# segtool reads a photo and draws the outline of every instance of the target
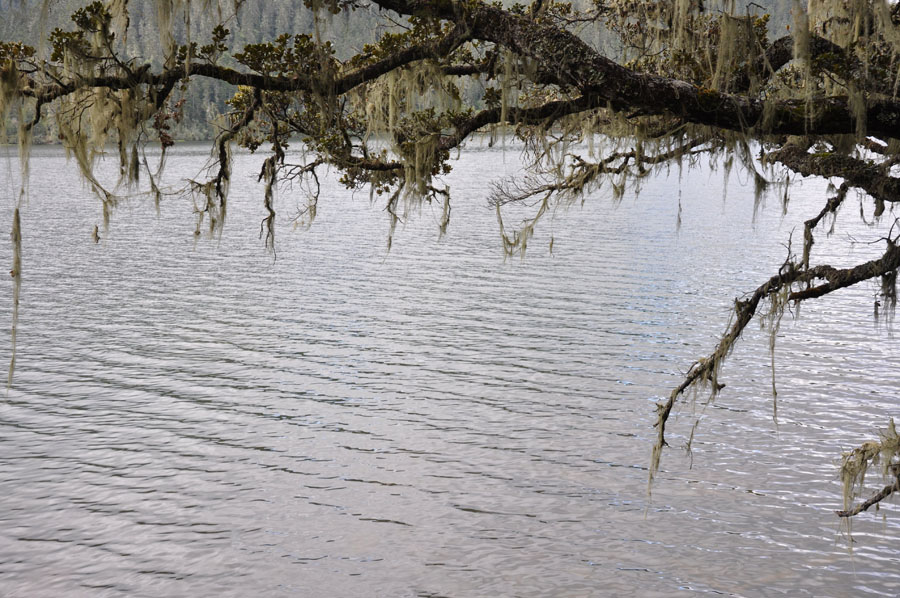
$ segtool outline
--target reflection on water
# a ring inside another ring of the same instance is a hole
[[[897,508],[854,522],[855,551],[850,554],[832,510],[841,506],[835,465],[841,450],[868,439],[896,412],[897,340],[872,322],[873,287],[864,285],[785,318],[776,356],[780,419],[773,421],[766,333],[750,329],[723,374],[728,387],[716,404],[683,407],[651,501],[646,486],[655,401],[675,385],[692,360],[709,351],[725,325],[733,297],[757,285],[782,263],[790,231],[822,206],[824,185],[808,182],[794,191],[787,217],[773,199],[754,216],[753,195],[735,177],[723,201],[720,172],[664,173],[618,205],[598,195],[539,227],[527,258],[503,261],[494,213],[486,205],[487,180],[519,167],[515,151],[477,147],[462,156],[449,180],[455,202],[451,229],[438,241],[439,207],[424,206],[398,233],[387,254],[387,215],[363,193],[352,194],[326,179],[317,222],[309,231],[294,231],[289,221],[299,201],[286,190],[281,197],[276,260],[257,235],[265,210],[255,176],[262,158],[240,154],[225,231],[221,239],[195,238],[191,200],[167,198],[158,216],[147,201],[125,201],[99,245],[90,239],[100,208],[56,147],[35,150],[29,203],[24,215],[24,278],[16,382],[0,406],[0,594],[7,596],[555,596],[712,594],[738,596],[838,596],[900,592]],[[846,242],[881,236],[847,211],[834,236],[815,245],[823,260],[842,266],[861,261],[880,248]],[[168,159],[170,180],[196,176],[206,150],[187,145]],[[696,414],[703,417],[691,458],[678,449]],[[14,189],[15,167],[3,166],[3,194]],[[10,321],[10,300],[0,301],[0,321]],[[11,200],[6,200],[0,222],[11,222]],[[684,224],[677,230],[679,184]]]

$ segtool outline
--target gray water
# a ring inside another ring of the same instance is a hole
[[[795,183],[786,217],[776,192],[757,206],[745,175],[733,174],[724,195],[721,169],[665,170],[617,204],[601,192],[539,226],[525,259],[503,259],[495,214],[485,203],[490,181],[517,171],[520,160],[511,141],[505,148],[469,147],[448,179],[454,202],[450,230],[438,240],[439,207],[425,206],[400,226],[387,252],[388,216],[364,191],[351,193],[326,176],[317,220],[309,231],[292,227],[299,197],[286,188],[280,191],[276,259],[259,239],[263,189],[255,180],[262,157],[238,154],[227,223],[221,238],[197,237],[190,199],[166,197],[158,215],[148,200],[123,201],[99,245],[90,238],[101,208],[58,148],[35,148],[28,202],[23,214],[24,270],[17,366],[13,387],[0,402],[0,595],[5,597],[82,596],[670,596],[674,595],[783,596],[897,595],[900,590],[900,514],[893,504],[853,522],[853,547],[832,511],[842,506],[836,468],[842,451],[872,438],[897,411],[897,338],[872,319],[875,285],[861,285],[785,316],[777,346],[778,418],[774,422],[768,336],[752,324],[722,375],[727,387],[715,404],[681,407],[651,498],[646,491],[655,405],[724,331],[732,301],[778,270],[792,229],[797,249],[804,221],[824,205],[824,182]],[[864,261],[882,249],[864,242],[885,234],[886,226],[865,227],[850,201],[831,239],[821,236],[816,255],[838,267]],[[168,183],[197,177],[208,149],[189,145],[176,148],[168,164]],[[3,223],[10,223],[17,175],[15,160],[7,159],[2,171]],[[0,321],[10,322],[12,281],[3,278]],[[681,448],[697,416],[702,418],[690,456]],[[112,158],[99,166],[110,181],[116,168]],[[0,263],[12,263],[7,241]]]

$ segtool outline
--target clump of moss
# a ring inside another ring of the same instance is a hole
[[[880,440],[867,442],[849,452],[843,454],[840,475],[843,488],[843,501],[845,511],[841,514],[856,514],[875,503],[868,504],[872,499],[854,507],[854,502],[864,491],[866,475],[871,467],[880,465],[882,475],[891,482],[894,488],[900,483],[900,436],[897,431],[892,417],[887,429],[880,431]],[[878,494],[888,495],[890,486]]]

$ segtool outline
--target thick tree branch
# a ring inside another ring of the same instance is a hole
[[[731,130],[778,134],[817,135],[857,132],[857,120],[847,97],[822,98],[811,104],[799,99],[769,101],[705,89],[683,81],[633,71],[603,56],[571,33],[492,6],[447,0],[428,2],[421,0],[376,0],[376,4],[402,14],[453,20],[466,19],[473,38],[492,42],[537,62],[561,87],[578,89],[583,95],[597,98],[597,103],[606,102],[629,106],[646,114],[671,114],[687,121]],[[865,116],[868,133],[900,139],[900,102],[892,99],[871,99],[866,109]]]
[[[786,35],[772,42],[765,52],[739,70],[731,80],[731,89],[742,91],[749,89],[751,82],[751,76],[760,81],[766,81],[776,72],[787,64],[793,59],[794,39],[792,35]],[[844,57],[844,49],[830,41],[818,36],[811,36],[809,51],[811,60],[828,53],[838,57]]]
[[[877,200],[883,202],[900,202],[900,180],[886,174],[882,165],[835,152],[819,153],[810,153],[801,146],[789,143],[777,151],[768,155],[769,161],[780,162],[794,171],[804,176],[835,177],[842,177],[849,186],[860,188]]]

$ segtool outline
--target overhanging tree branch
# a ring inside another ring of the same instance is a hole
[[[542,65],[541,74],[564,88],[576,89],[595,106],[627,106],[646,115],[669,114],[690,122],[736,131],[749,131],[778,135],[824,135],[856,132],[859,118],[863,115],[869,134],[900,139],[900,101],[888,97],[870,98],[861,116],[846,96],[820,98],[813,105],[802,99],[765,100],[737,94],[722,93],[683,81],[635,71],[606,58],[570,32],[488,5],[457,2],[382,1],[375,4],[404,14],[460,21],[449,34],[439,41],[404,49],[376,63],[336,78],[330,88],[332,94],[341,95],[398,67],[418,60],[446,55],[466,39],[476,39],[496,44]],[[319,84],[309,76],[271,76],[242,72],[215,64],[193,62],[188,69],[176,68],[140,78],[138,82],[159,86],[186,76],[200,76],[268,91],[295,92],[316,90]],[[81,78],[62,84],[24,88],[23,95],[40,99],[43,104],[82,88],[126,89],[135,86],[134,76],[123,75]]]
[[[464,18],[468,24],[473,38],[492,42],[520,55],[536,60],[560,86],[578,89],[585,96],[641,110],[643,114],[670,114],[689,122],[737,131],[749,131],[780,135],[820,135],[857,132],[858,116],[847,97],[821,98],[811,105],[804,99],[768,101],[735,94],[722,93],[683,81],[635,71],[620,65],[600,54],[572,33],[491,6],[451,1],[425,2],[418,0],[378,0],[376,4],[402,14],[447,19]],[[889,97],[869,100],[864,114],[869,134],[900,139],[900,102]]]
[[[885,173],[883,164],[863,160],[844,154],[833,152],[810,153],[801,146],[789,143],[767,156],[767,160],[781,163],[803,176],[842,177],[849,186],[860,188],[879,202],[900,202],[900,180]]]
[[[760,303],[766,298],[783,304],[791,301],[796,302],[819,297],[873,278],[889,276],[900,268],[900,247],[895,239],[888,239],[886,252],[879,258],[850,268],[840,269],[826,264],[807,269],[789,260],[781,267],[780,271],[752,292],[747,299],[736,300],[732,322],[712,353],[694,363],[681,383],[672,391],[667,399],[658,405],[657,438],[653,449],[651,467],[651,480],[658,468],[662,449],[666,446],[665,427],[675,403],[690,388],[708,386],[713,397],[723,388],[718,379],[720,366],[731,352],[735,343],[756,313]],[[805,289],[793,291],[794,286],[808,285],[823,279],[824,283]]]

